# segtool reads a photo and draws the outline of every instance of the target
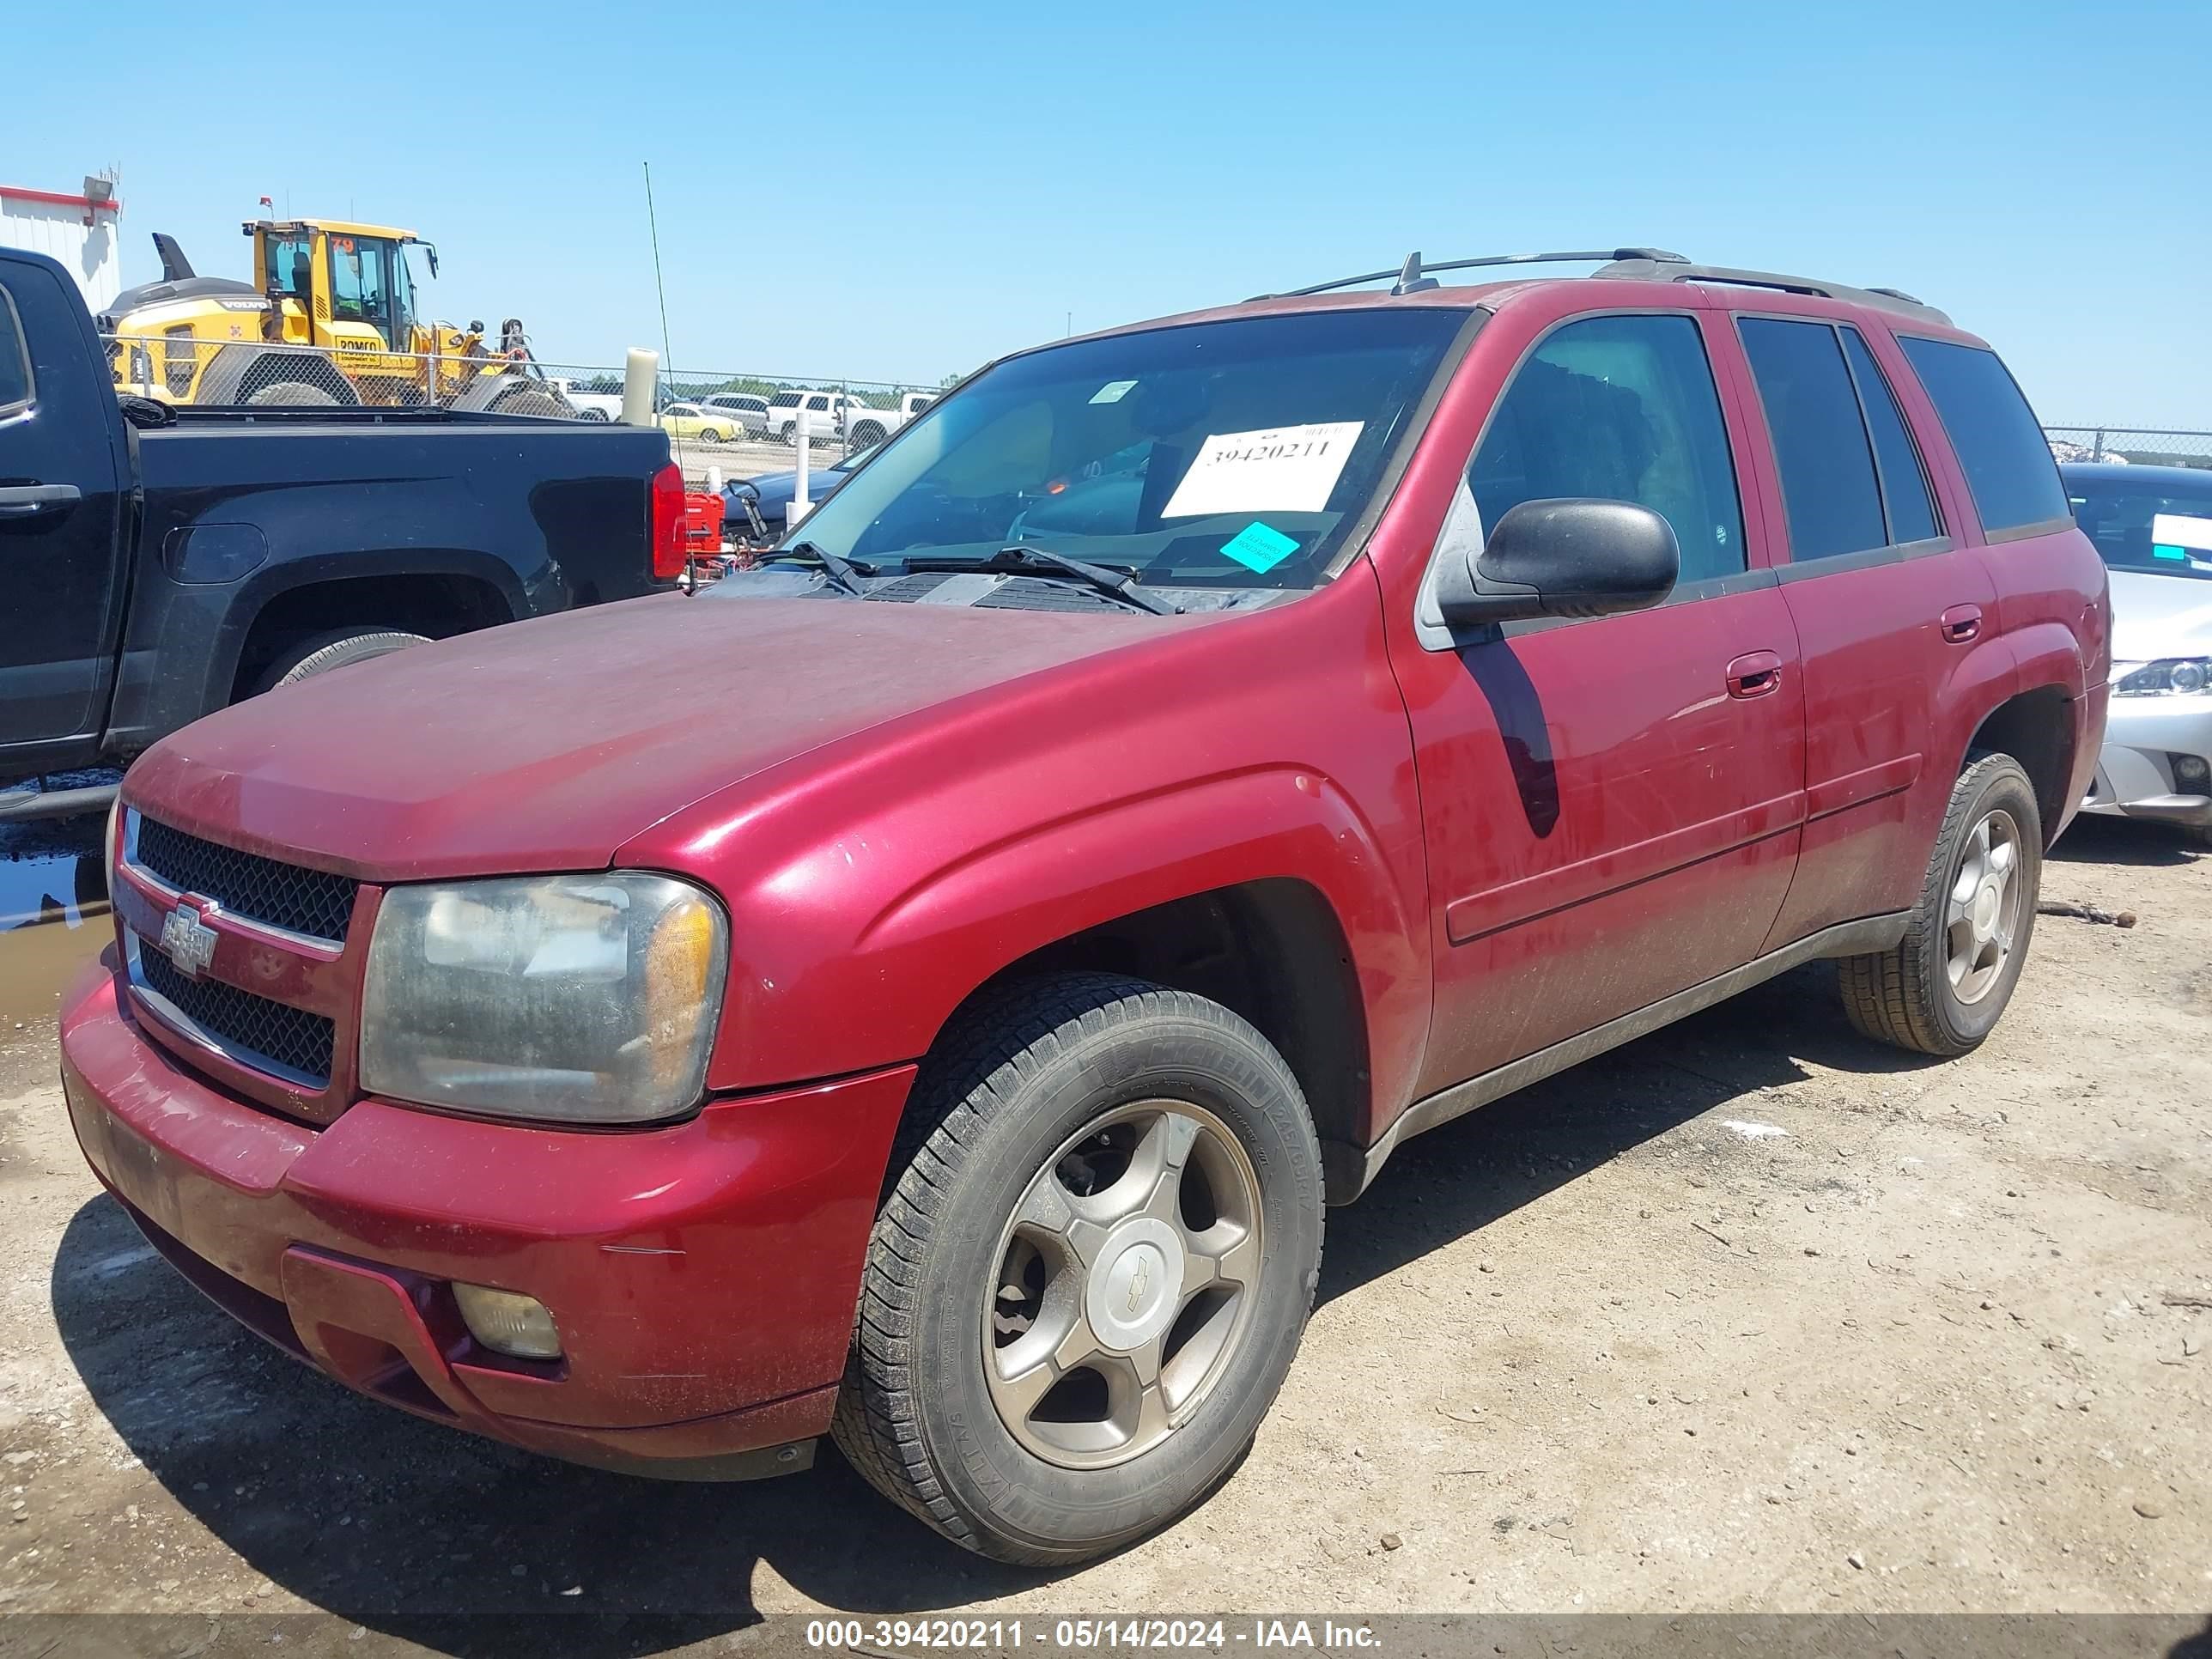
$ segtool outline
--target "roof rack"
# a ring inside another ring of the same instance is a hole
[[[1681,255],[1652,248],[1631,248],[1498,255],[1442,262],[1425,262],[1416,251],[1395,270],[1383,270],[1254,298],[1303,297],[1395,277],[1391,295],[1401,296],[1439,287],[1428,273],[1541,263],[1604,262],[1593,278],[1710,283],[1762,288],[1856,303],[1946,325],[1952,321],[1946,313],[1893,287],[1860,288],[1786,274],[1695,264]]]
[[[1435,289],[1440,285],[1425,275],[1429,272],[1540,263],[1620,262],[1682,262],[1683,256],[1650,248],[1628,247],[1606,250],[1496,255],[1444,262],[1424,263],[1419,251],[1410,254],[1401,267],[1342,278],[1280,293],[1252,296],[1256,300],[1280,297],[1302,297],[1393,277],[1397,279],[1390,293],[1399,295]]]
[[[1905,314],[1949,326],[1951,319],[1944,313],[1895,288],[1858,288],[1819,279],[1767,271],[1698,264],[1671,255],[1657,258],[1638,256],[1619,260],[1591,274],[1594,278],[1642,280],[1675,283],[1700,283],[1759,288],[1831,299]]]

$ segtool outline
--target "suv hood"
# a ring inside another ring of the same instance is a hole
[[[2108,574],[2114,617],[2112,653],[2115,662],[2142,663],[2164,658],[2212,654],[2212,579],[2190,575],[2167,576],[2115,569]]]
[[[410,648],[237,704],[163,739],[133,766],[123,791],[128,803],[179,829],[226,843],[373,881],[601,867],[640,832],[711,792],[892,718],[1206,620],[1109,612],[1066,614],[811,599],[753,599],[711,604],[668,594],[595,608]]]

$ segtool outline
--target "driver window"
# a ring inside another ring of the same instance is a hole
[[[1564,325],[1545,337],[1520,368],[1497,408],[1469,471],[1468,483],[1484,526],[1494,526],[1511,507],[1529,500],[1584,496],[1631,501],[1661,513],[1676,532],[1682,584],[1742,572],[1747,565],[1736,483],[1721,408],[1698,325],[1687,315],[1622,315],[1589,318]]]

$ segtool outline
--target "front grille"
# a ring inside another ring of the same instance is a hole
[[[135,815],[136,840],[130,860],[173,887],[210,899],[232,915],[311,937],[343,944],[346,939],[358,884],[350,878],[294,866],[200,839],[140,815]]]
[[[335,1027],[331,1019],[212,981],[188,979],[178,971],[167,957],[149,945],[137,951],[138,972],[147,988],[166,1000],[240,1062],[248,1065],[270,1062],[322,1085],[327,1084],[331,1064]]]

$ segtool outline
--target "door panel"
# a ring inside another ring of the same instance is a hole
[[[1790,617],[1779,591],[1765,586],[1473,645],[1430,666],[1413,723],[1434,894],[1442,912],[1436,1017],[1422,1091],[1449,1086],[1725,971],[1757,954],[1790,884],[1802,811],[1803,692]],[[1729,664],[1755,647],[1777,657],[1775,690],[1748,700],[1729,695]]]
[[[1751,470],[1779,508],[1766,516],[1770,548],[1803,656],[1807,818],[1796,877],[1765,948],[1775,949],[1833,923],[1908,908],[1917,897],[1964,742],[1942,716],[1961,684],[2001,664],[2004,648],[1983,629],[1945,626],[1994,605],[1995,591],[1979,556],[1949,536],[1929,467],[1899,405],[1890,342],[1817,315],[1745,314],[1734,319],[1749,350],[1718,352],[1724,374],[1740,375],[1743,400],[1764,428],[1750,453]]]
[[[1501,331],[1481,337],[1462,376],[1499,377],[1498,354],[1514,354],[1441,541],[1473,540],[1517,500],[1580,495],[1638,501],[1668,517],[1682,553],[1684,582],[1656,610],[1585,621],[1516,624],[1456,640],[1424,623],[1391,648],[1413,726],[1430,864],[1437,995],[1420,1092],[1443,1089],[1729,970],[1756,955],[1789,890],[1803,814],[1804,690],[1790,611],[1772,574],[1748,557],[1759,508],[1737,483],[1730,457],[1743,422],[1716,391],[1698,299],[1680,310],[1568,317],[1532,339]]]
[[[0,747],[11,768],[57,766],[88,759],[105,714],[120,598],[117,562],[124,500],[118,484],[115,410],[78,297],[52,270],[26,262],[0,261],[0,587],[9,593],[9,625],[0,629]]]

